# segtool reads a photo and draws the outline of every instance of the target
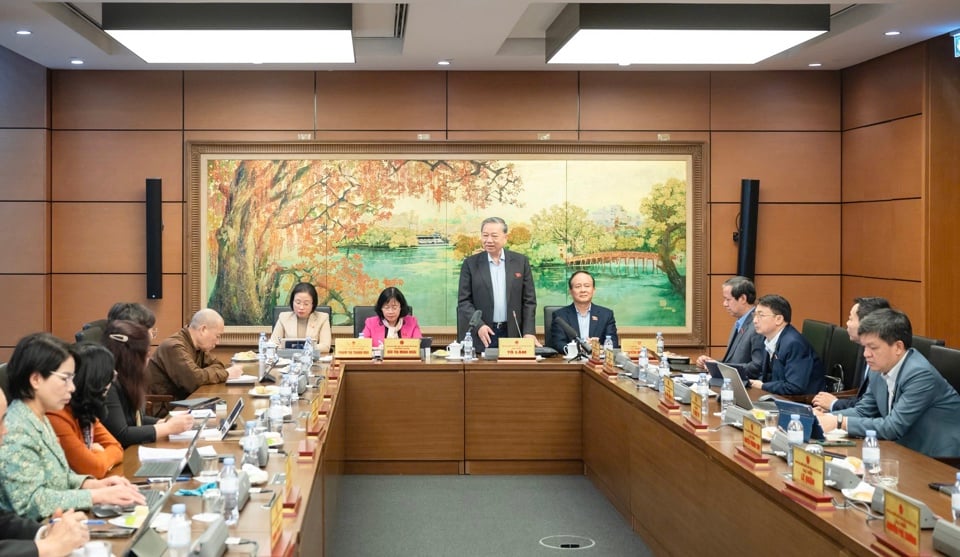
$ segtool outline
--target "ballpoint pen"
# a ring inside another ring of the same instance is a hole
[[[107,520],[99,519],[87,519],[82,521],[82,523],[89,526],[96,525],[105,525]],[[49,524],[53,524],[62,520],[58,517],[49,519]]]

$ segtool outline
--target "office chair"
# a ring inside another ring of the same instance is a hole
[[[828,381],[833,382],[837,392],[852,390],[855,396],[858,386],[854,384],[857,372],[855,368],[858,354],[859,345],[850,340],[847,329],[834,326],[824,363]]]
[[[358,337],[364,328],[365,320],[370,317],[376,315],[375,306],[354,306],[353,311],[353,320],[354,338]],[[413,307],[409,305],[410,315],[413,315]]]
[[[946,341],[939,339],[934,339],[927,337],[917,335],[913,335],[912,343],[914,348],[930,361],[931,354],[931,346],[944,346]]]
[[[831,339],[835,325],[828,323],[810,319],[805,319],[802,324],[801,334],[810,342],[822,362],[826,362],[826,355],[828,352]]]
[[[272,322],[267,325],[274,326],[279,318],[280,314],[286,311],[292,311],[289,306],[275,306],[273,312],[273,318]],[[332,310],[331,306],[320,306],[318,305],[315,309],[316,312],[326,313],[332,326]]]
[[[551,329],[553,322],[555,312],[565,306],[555,305],[543,306],[544,326],[544,345],[549,347],[551,340]]]
[[[930,346],[930,354],[928,358],[930,362],[953,387],[960,394],[960,350],[934,344]]]

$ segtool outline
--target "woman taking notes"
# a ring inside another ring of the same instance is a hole
[[[61,410],[69,401],[74,390],[75,363],[66,343],[48,333],[35,333],[20,340],[13,352],[8,367],[11,399],[5,420],[8,432],[0,449],[0,511],[11,511],[21,516],[36,520],[50,516],[58,509],[89,509],[93,504],[104,503],[126,506],[146,503],[144,497],[125,477],[113,476],[99,480],[75,473],[70,468],[57,438],[45,414]]]
[[[416,318],[411,314],[411,310],[400,290],[394,287],[388,287],[382,291],[375,306],[376,315],[366,319],[363,336],[372,340],[372,346],[378,346],[386,338],[421,338],[422,335]]]
[[[292,311],[281,313],[269,340],[281,348],[281,339],[290,338],[303,339],[309,337],[316,341],[315,349],[321,353],[329,352],[331,345],[331,330],[328,314],[314,311],[318,304],[318,292],[312,284],[300,282],[296,285],[291,292],[289,305]]]
[[[71,469],[75,472],[103,479],[109,470],[123,461],[123,448],[100,421],[106,416],[105,398],[114,378],[114,356],[101,345],[90,342],[81,342],[71,350],[76,362],[75,389],[69,404],[59,411],[47,413],[47,417],[59,439]]]

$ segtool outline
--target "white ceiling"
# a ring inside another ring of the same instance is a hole
[[[404,33],[400,39],[393,36],[396,3],[376,3],[354,4],[355,65],[247,65],[243,66],[181,65],[148,65],[116,43],[98,28],[102,3],[19,0],[0,0],[0,45],[49,68],[114,69],[299,69],[322,70],[563,70],[584,69],[625,71],[646,70],[806,70],[811,62],[822,63],[822,69],[840,69],[960,28],[960,0],[899,0],[831,5],[831,32],[811,41],[752,66],[632,66],[624,69],[616,66],[548,66],[544,60],[544,32],[566,3],[556,0],[529,2],[522,0],[408,0]],[[760,3],[760,0],[668,0],[674,3]],[[801,0],[766,0],[774,4],[818,3]],[[34,32],[29,37],[17,36],[15,31],[25,28]],[[71,57],[84,60],[84,66],[70,65]],[[451,66],[437,66],[439,59],[452,59]],[[894,38],[883,35],[889,29],[902,32]]]

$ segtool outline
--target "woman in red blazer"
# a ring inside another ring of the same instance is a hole
[[[106,414],[105,398],[114,378],[114,356],[104,347],[96,343],[83,342],[70,349],[76,362],[76,373],[74,378],[75,390],[68,404],[61,410],[46,414],[59,440],[71,469],[76,473],[89,475],[99,479],[104,478],[109,470],[123,461],[123,448],[100,421]]]
[[[378,346],[386,338],[421,338],[422,336],[419,326],[415,317],[411,314],[411,310],[400,290],[394,287],[388,287],[382,291],[375,306],[376,315],[366,319],[363,332],[364,338],[371,338],[373,346]]]

